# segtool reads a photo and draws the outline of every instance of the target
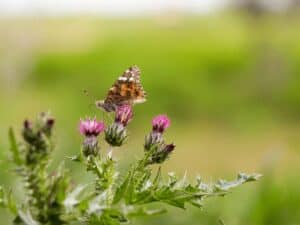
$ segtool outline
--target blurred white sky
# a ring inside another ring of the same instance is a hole
[[[0,0],[0,16],[34,15],[52,15],[79,14],[114,15],[118,16],[127,15],[142,15],[146,13],[150,14],[162,11],[174,10],[178,10],[190,12],[195,12],[206,13],[223,7],[229,0]]]

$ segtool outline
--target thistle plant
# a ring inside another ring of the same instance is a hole
[[[7,207],[15,215],[14,224],[28,224],[32,225],[37,224],[65,224],[68,222],[63,218],[65,209],[63,201],[70,186],[70,180],[62,163],[55,172],[49,172],[48,168],[49,164],[49,158],[54,146],[52,142],[52,131],[55,121],[48,113],[41,113],[34,122],[28,120],[24,120],[22,132],[23,142],[18,144],[12,129],[9,130],[9,137],[11,145],[12,159],[16,166],[15,171],[22,179],[26,197],[23,203],[18,206],[12,199],[11,193],[8,194],[1,188],[0,202],[2,202],[2,206]]]
[[[55,120],[47,113],[40,113],[35,121],[25,120],[22,131],[22,141],[17,141],[12,128],[9,132],[11,159],[15,166],[15,172],[22,178],[25,197],[22,203],[17,203],[12,195],[15,190],[10,191],[4,190],[0,185],[0,206],[9,210],[14,216],[13,224],[26,225],[40,225],[45,224],[49,225],[72,224],[101,225],[117,225],[131,222],[134,217],[139,216],[160,214],[166,212],[165,205],[169,205],[183,209],[189,204],[199,208],[203,208],[203,203],[207,198],[228,195],[229,190],[244,183],[257,180],[261,175],[240,173],[234,181],[219,180],[214,184],[207,184],[200,177],[196,177],[195,181],[190,183],[186,176],[180,178],[171,172],[166,174],[162,172],[162,165],[175,151],[175,144],[165,141],[164,134],[170,125],[170,119],[165,115],[155,116],[152,121],[152,127],[147,135],[141,152],[142,156],[125,171],[121,171],[117,168],[120,162],[113,157],[112,150],[126,145],[128,137],[127,125],[133,118],[133,110],[131,105],[123,105],[116,108],[114,122],[105,125],[101,120],[87,118],[79,121],[79,132],[82,136],[82,143],[81,148],[77,155],[70,159],[76,163],[80,163],[83,169],[94,175],[92,184],[71,184],[71,176],[62,164],[54,171],[49,171],[50,157],[54,147],[52,140],[52,136]],[[106,142],[110,148],[106,151],[103,147]],[[153,169],[153,164],[159,164],[158,169]],[[160,207],[154,207],[153,203],[159,203]]]

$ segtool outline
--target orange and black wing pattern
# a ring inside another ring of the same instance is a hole
[[[137,66],[133,66],[129,68],[115,81],[115,82],[108,92],[105,100],[105,104],[111,104],[117,106],[121,105],[128,104],[132,105],[136,103],[141,103],[145,101],[146,99],[146,95],[145,91],[144,91],[140,81],[140,70]]]

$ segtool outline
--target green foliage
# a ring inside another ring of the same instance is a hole
[[[18,213],[17,212],[16,204],[12,198],[12,192],[6,193],[2,186],[0,186],[0,207],[7,208],[14,214]]]
[[[51,143],[51,132],[54,121],[48,114],[41,113],[34,124],[26,120],[24,123],[24,127],[22,133],[24,140],[22,144],[18,145],[16,141],[14,133],[12,129],[9,130],[9,136],[11,147],[12,156],[17,167],[16,170],[17,174],[21,176],[26,192],[26,202],[21,206],[16,207],[13,211],[12,205],[9,194],[3,201],[5,206],[9,208],[15,215],[14,224],[26,225],[49,224],[66,224],[63,218],[64,212],[63,202],[66,197],[66,193],[69,188],[69,179],[66,174],[63,164],[53,173],[48,173],[49,155],[53,151],[53,146]]]
[[[11,146],[10,148],[12,155],[13,160],[15,164],[19,166],[20,165],[22,164],[22,161],[19,154],[20,154],[19,151],[15,136],[14,132],[12,128],[9,128],[9,138],[10,146]]]
[[[51,137],[54,120],[47,114],[43,113],[39,115],[36,122],[32,123],[26,120],[24,124],[23,133],[24,142],[18,144],[12,129],[9,130],[9,137],[11,144],[11,152],[16,168],[16,172],[21,176],[26,192],[26,200],[21,204],[16,204],[12,198],[11,192],[7,193],[0,186],[0,207],[8,208],[15,217],[12,224],[19,225],[59,225],[77,223],[91,225],[118,225],[129,222],[134,218],[140,216],[148,216],[161,214],[166,212],[164,204],[185,210],[188,204],[199,208],[203,208],[203,201],[210,197],[224,196],[233,188],[247,182],[259,180],[260,175],[255,174],[251,175],[240,173],[234,181],[221,180],[214,184],[206,184],[198,177],[194,183],[188,182],[187,177],[179,178],[173,173],[169,173],[167,177],[163,177],[161,166],[155,173],[149,161],[155,150],[145,151],[144,157],[132,165],[125,174],[119,172],[117,168],[118,162],[112,158],[112,148],[107,154],[97,151],[91,151],[91,155],[85,152],[83,147],[79,155],[71,159],[85,166],[87,171],[94,174],[94,186],[86,185],[70,185],[70,178],[62,163],[55,171],[49,173],[49,156],[53,149]],[[98,145],[93,145],[95,149],[100,150]],[[154,208],[154,203],[162,205]]]
[[[233,181],[229,182],[221,180],[215,184],[206,184],[199,177],[192,185],[188,182],[186,176],[180,179],[170,172],[166,180],[162,176],[160,167],[155,174],[147,163],[147,159],[143,159],[131,167],[124,178],[120,181],[118,172],[110,173],[111,182],[107,182],[107,179],[103,179],[108,175],[98,171],[115,171],[107,166],[114,167],[115,164],[109,156],[101,163],[96,163],[100,158],[88,162],[95,166],[90,167],[89,170],[92,170],[99,180],[98,185],[104,188],[101,193],[97,192],[88,206],[83,210],[86,212],[85,217],[89,224],[118,224],[129,221],[132,217],[159,214],[167,211],[163,208],[157,208],[154,210],[150,209],[152,203],[162,203],[183,209],[189,204],[199,208],[203,208],[203,202],[206,198],[226,195],[230,189],[244,183],[254,181],[258,179],[260,175],[253,175],[239,174],[237,178]],[[76,210],[76,207],[82,207],[81,202],[87,201],[84,197],[82,200],[73,198],[72,202],[76,203],[72,210]],[[81,187],[77,193],[82,192]],[[74,197],[73,193],[70,195]]]

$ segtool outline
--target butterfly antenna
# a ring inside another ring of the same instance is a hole
[[[90,94],[90,93],[87,89],[83,89],[83,94],[88,97],[95,99],[97,98],[95,96]]]
[[[90,94],[90,93],[87,89],[83,89],[83,94],[87,97],[88,97],[93,101],[95,101],[96,97],[95,96]],[[95,107],[96,108],[94,103],[90,103],[88,107],[90,108],[88,109],[95,111]]]
[[[102,119],[105,120],[105,118],[109,118],[107,119],[111,122],[115,121],[114,120],[110,113],[105,113],[103,110],[102,112]],[[97,99],[97,98],[90,94],[90,93],[87,89],[83,89],[83,91],[84,95],[93,99],[93,100]],[[89,106],[90,109],[94,111],[96,111],[95,109],[97,108],[94,103],[90,103]]]

